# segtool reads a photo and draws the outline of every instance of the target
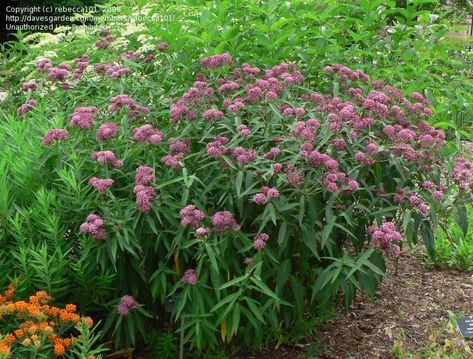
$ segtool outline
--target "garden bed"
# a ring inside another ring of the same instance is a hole
[[[358,359],[367,358],[388,358],[392,357],[393,348],[398,337],[397,333],[401,330],[404,334],[402,340],[404,348],[408,351],[417,352],[429,344],[429,335],[448,319],[448,310],[458,314],[463,312],[467,315],[473,313],[473,286],[470,273],[448,270],[427,269],[422,265],[424,254],[420,249],[414,252],[401,254],[399,261],[398,273],[394,275],[392,267],[382,284],[374,302],[365,298],[357,300],[348,313],[341,306],[335,319],[323,329],[322,338],[329,348],[318,358],[325,359],[345,358],[350,355]]]

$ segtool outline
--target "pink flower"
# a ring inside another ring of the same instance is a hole
[[[281,152],[278,148],[274,147],[269,150],[271,151],[266,152],[263,156],[264,158],[269,160],[273,159],[278,156]]]
[[[225,53],[224,54],[216,55],[201,59],[200,63],[202,67],[210,69],[214,69],[223,66],[224,64],[228,64],[229,65],[233,64],[233,60],[229,53]]]
[[[122,297],[117,309],[118,314],[123,317],[128,315],[131,310],[137,308],[139,305],[137,301],[131,296],[130,295],[126,295]]]
[[[92,126],[94,122],[94,114],[99,110],[95,107],[78,107],[74,112],[71,119],[70,125],[73,127],[79,127],[85,129],[90,129]]]
[[[146,124],[138,128],[133,129],[133,136],[136,141],[140,143],[149,143],[155,145],[159,143],[163,140],[163,134],[160,130],[155,130],[152,125],[148,124]]]
[[[232,213],[228,211],[220,211],[222,212],[217,212],[212,216],[211,221],[215,228],[216,233],[217,232],[236,231],[240,230],[240,226],[236,221]]]
[[[136,170],[135,181],[137,185],[143,185],[145,186],[150,184],[155,178],[155,176],[153,168],[146,166],[139,166]]]
[[[183,153],[179,153],[175,155],[167,155],[162,158],[162,162],[166,165],[173,168],[178,169],[183,168],[184,164],[180,161],[183,157]]]
[[[30,99],[27,103],[20,106],[17,110],[17,114],[18,116],[22,116],[24,113],[28,112],[32,109],[37,105],[37,101],[33,99]]]
[[[216,136],[213,141],[207,144],[207,151],[208,155],[214,158],[218,158],[226,154],[226,153],[230,150],[224,146],[229,142],[228,138],[221,136]]]
[[[134,188],[134,192],[136,196],[136,204],[138,209],[142,212],[149,212],[151,208],[151,201],[155,199],[156,197],[156,193],[153,187],[142,185],[136,185]]]
[[[205,218],[205,214],[201,210],[197,209],[195,205],[187,205],[187,206],[183,208],[180,212],[181,221],[181,225],[184,227],[189,226],[195,229],[196,228],[198,227],[200,222]]]
[[[182,282],[194,286],[196,285],[198,280],[195,272],[193,269],[189,269],[187,270],[186,270],[182,278]]]
[[[265,204],[267,200],[267,197],[262,193],[256,193],[253,198],[253,202],[259,205]]]
[[[30,90],[34,91],[37,87],[37,84],[35,80],[31,80],[31,81],[26,82],[21,85],[21,90],[24,91]]]
[[[109,165],[116,168],[120,168],[124,166],[122,161],[117,159],[115,155],[112,151],[96,151],[91,154],[91,158],[103,165]]]
[[[46,134],[41,143],[47,146],[51,146],[54,140],[59,141],[60,141],[64,140],[68,138],[68,131],[65,129],[50,129]]]
[[[268,242],[269,236],[269,235],[265,233],[261,233],[257,235],[253,238],[254,243],[253,245],[256,250],[262,250],[266,245],[267,240]]]
[[[398,245],[393,244],[400,242],[401,238],[401,234],[396,230],[394,222],[385,222],[379,227],[374,225],[369,228],[368,232],[372,239],[371,245],[379,249],[384,252],[387,256],[399,255]]]
[[[192,152],[189,146],[191,145],[191,140],[189,139],[182,139],[170,138],[169,141],[169,149],[172,155],[180,154],[185,155],[192,153]]]
[[[200,227],[196,229],[196,237],[201,238],[203,238],[209,235],[210,231],[210,228],[206,227]]]
[[[237,129],[242,137],[245,138],[246,138],[251,135],[251,130],[245,125],[241,124],[243,125],[239,125]]]
[[[103,179],[95,177],[93,177],[89,180],[88,184],[94,187],[101,193],[105,193],[106,190],[113,185],[114,181],[114,180],[109,178],[107,179]]]
[[[158,45],[157,46],[158,51],[163,52],[165,52],[167,49],[169,45],[166,43],[162,43]]]
[[[255,161],[256,159],[256,151],[254,150],[246,150],[246,149],[242,147],[238,147],[234,149],[233,149],[232,153],[235,161],[244,164]]]
[[[210,121],[219,120],[224,118],[224,113],[218,110],[214,109],[209,109],[203,113],[203,117],[205,121]]]
[[[101,240],[107,237],[106,229],[105,231],[106,222],[97,215],[93,214],[89,214],[87,218],[85,223],[81,224],[80,229],[81,232],[91,234],[93,238]]]
[[[106,122],[101,125],[97,132],[97,133],[96,137],[97,141],[103,141],[108,140],[116,136],[118,132],[119,128],[118,127],[115,123],[111,122]]]

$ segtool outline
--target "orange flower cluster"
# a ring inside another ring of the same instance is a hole
[[[55,307],[48,304],[52,298],[44,291],[39,291],[29,297],[29,301],[13,301],[14,290],[14,286],[10,285],[4,295],[0,295],[0,318],[7,315],[15,316],[18,325],[17,329],[5,335],[0,335],[0,354],[4,354],[11,355],[12,349],[12,344],[17,343],[27,347],[32,346],[36,348],[41,347],[43,343],[48,342],[52,344],[56,356],[64,355],[67,350],[74,344],[75,337],[67,338],[63,338],[56,333],[57,328],[61,328],[61,333],[65,327],[79,324],[82,319],[89,328],[93,325],[93,320],[89,317],[84,318],[76,313],[77,307],[73,304],[68,304],[63,308]]]

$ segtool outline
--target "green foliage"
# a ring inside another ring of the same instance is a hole
[[[191,123],[173,128],[168,124],[170,105],[181,96],[202,69],[198,65],[199,58],[229,51],[239,64],[246,62],[265,68],[287,61],[295,61],[307,77],[304,85],[284,94],[283,104],[296,106],[302,94],[315,90],[343,97],[345,84],[323,76],[322,67],[335,62],[362,69],[407,93],[417,91],[431,100],[434,113],[429,121],[457,140],[470,137],[473,85],[465,61],[471,61],[471,53],[463,52],[468,44],[448,40],[448,29],[458,16],[435,2],[407,1],[403,8],[394,1],[258,1],[218,1],[138,2],[139,9],[148,15],[133,24],[105,23],[118,38],[112,51],[97,50],[93,44],[99,37],[96,32],[67,31],[58,35],[18,34],[18,40],[7,44],[1,54],[0,85],[9,95],[1,105],[0,148],[0,285],[10,278],[21,278],[20,292],[45,289],[61,302],[73,301],[83,310],[104,318],[104,336],[112,337],[117,345],[140,345],[151,342],[151,351],[174,354],[172,336],[152,337],[146,331],[158,321],[173,321],[177,333],[184,332],[186,344],[202,352],[228,342],[255,349],[272,341],[291,342],[296,336],[290,329],[312,332],[311,326],[304,328],[308,316],[323,317],[340,294],[347,309],[360,291],[373,297],[386,268],[382,254],[368,247],[367,226],[390,220],[396,221],[410,246],[418,243],[420,235],[431,257],[440,263],[455,259],[454,267],[471,268],[467,196],[457,199],[453,194],[441,205],[428,200],[432,210],[426,217],[410,206],[383,199],[374,189],[378,186],[391,195],[400,187],[418,188],[423,173],[409,171],[403,162],[389,159],[369,168],[353,167],[348,175],[360,182],[364,194],[352,200],[344,211],[333,210],[341,193],[331,194],[312,185],[321,181],[321,175],[312,173],[299,190],[289,191],[262,209],[248,203],[262,185],[287,186],[287,180],[274,175],[263,162],[250,171],[235,165],[229,157],[216,164],[199,155],[216,134],[225,134],[234,146],[252,144],[268,148],[271,136],[288,132],[293,126],[274,105],[265,109],[257,108],[222,124]],[[142,104],[150,104],[151,112],[145,120],[165,132],[166,137],[191,138],[193,154],[186,158],[184,169],[177,170],[162,166],[161,159],[167,152],[166,147],[130,144],[130,130],[146,122],[140,119],[129,121],[126,112],[108,113],[109,98],[125,92]],[[96,144],[94,134],[84,134],[82,129],[70,129],[69,141],[48,149],[39,143],[49,128],[67,128],[73,110],[79,106],[98,106],[100,121],[114,121],[122,130],[111,146],[126,165],[121,170],[104,168],[90,160],[91,151],[110,149],[107,144]],[[56,65],[64,61],[70,63],[87,52],[91,64],[116,62],[131,69],[128,77],[117,79],[86,72],[81,83],[66,92],[44,80],[36,93],[18,91],[21,83],[40,76],[34,72],[34,59],[50,56]],[[192,202],[209,215],[223,209],[234,211],[244,231],[215,237],[210,240],[196,239],[193,232],[180,227],[179,209]],[[139,164],[158,168],[155,187],[159,197],[148,215],[138,212],[133,199],[133,174]],[[98,212],[106,219],[110,238],[100,242],[79,234],[79,226],[90,212]],[[154,47],[164,41],[170,46],[151,63],[120,58],[121,51]],[[125,294],[134,295],[142,305],[125,317],[117,315],[118,298]],[[453,213],[461,239],[447,240],[436,228],[445,227],[444,214]],[[93,175],[116,180],[112,190],[101,196],[86,183]],[[263,231],[270,233],[271,241],[263,252],[253,253],[251,237]],[[239,142],[236,124],[247,123],[259,136],[249,142]],[[183,272],[192,266],[199,275],[198,286],[184,286],[180,280]],[[14,110],[32,97],[40,102],[36,108],[19,119]],[[326,151],[333,136],[323,127],[317,149]],[[287,146],[284,161],[295,159],[300,148],[294,144]],[[350,144],[350,156],[374,133]],[[171,298],[176,305],[171,317],[162,306]],[[138,14],[138,8],[121,6],[122,15]],[[447,146],[442,155],[453,156],[456,152],[454,146]],[[246,255],[254,257],[250,266],[241,265]],[[443,181],[442,173],[433,174],[436,185]],[[212,80],[226,71],[207,74]],[[351,159],[343,159],[342,165],[351,164]]]

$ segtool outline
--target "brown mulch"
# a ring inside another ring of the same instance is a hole
[[[336,318],[323,328],[320,334],[328,349],[323,354],[318,356],[319,359],[341,359],[350,356],[359,359],[393,358],[392,351],[397,332],[401,329],[404,334],[403,345],[407,351],[415,352],[420,350],[428,344],[429,333],[438,328],[441,323],[448,319],[448,309],[457,314],[462,313],[473,314],[473,285],[469,273],[452,270],[426,269],[423,265],[423,252],[418,250],[412,253],[401,253],[397,276],[391,269],[387,274],[373,302],[366,298],[359,298],[348,312],[340,308],[337,313]]]

